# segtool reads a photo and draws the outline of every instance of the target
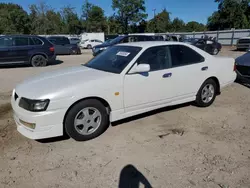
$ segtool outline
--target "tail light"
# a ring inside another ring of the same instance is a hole
[[[55,51],[54,47],[51,47],[49,48],[50,52],[54,52]]]
[[[236,63],[234,63],[233,71],[236,71]]]

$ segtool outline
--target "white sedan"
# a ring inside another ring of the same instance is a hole
[[[14,116],[17,126],[17,130],[25,136],[31,139],[40,139],[64,135],[64,132],[77,141],[89,140],[98,136],[106,130],[110,123],[118,120],[167,106],[194,101],[201,107],[206,107],[211,105],[222,88],[232,83],[236,78],[236,74],[234,68],[234,59],[228,58],[216,58],[201,50],[188,44],[176,42],[143,42],[122,44],[111,47],[84,65],[79,66],[44,74],[27,80],[20,84],[14,89],[11,101],[14,112]]]
[[[103,42],[99,40],[95,39],[90,39],[92,40],[85,40],[81,42],[80,41],[80,46],[81,48],[85,48],[92,49],[94,46],[102,44]]]

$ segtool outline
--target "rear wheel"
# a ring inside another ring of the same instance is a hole
[[[69,136],[77,141],[84,141],[92,139],[102,134],[107,128],[109,124],[109,119],[107,111],[105,107],[100,101],[93,99],[88,99],[90,100],[85,100],[80,102],[73,106],[67,114],[65,119],[65,123],[64,124],[66,132]]]
[[[211,105],[214,101],[215,100],[218,88],[217,84],[216,83],[213,79],[207,79],[209,80],[205,81],[199,90],[196,97],[196,102],[197,106],[202,107],[207,107]]]
[[[92,49],[92,47],[89,43],[87,46],[88,49]]]
[[[72,48],[70,54],[73,55],[74,55],[78,54],[77,50],[73,49]]]
[[[31,65],[34,67],[43,67],[47,65],[47,59],[42,55],[36,55],[32,57],[31,61]]]

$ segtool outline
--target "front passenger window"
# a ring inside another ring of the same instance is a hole
[[[137,61],[138,64],[149,64],[150,66],[150,71],[154,71],[161,70],[169,68],[170,62],[171,61],[170,58],[169,48],[166,46],[159,46],[157,47],[153,47],[148,49],[141,55]]]
[[[6,37],[1,37],[0,40],[0,48],[3,47],[1,48],[6,47],[12,46],[12,38]]]

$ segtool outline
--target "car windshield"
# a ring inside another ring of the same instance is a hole
[[[113,39],[109,39],[107,40],[102,44],[110,44],[112,40]]]
[[[116,44],[120,42],[124,37],[125,36],[119,36],[115,38],[108,42],[110,44]]]
[[[123,70],[130,62],[140,51],[142,49],[141,47],[123,46],[114,46],[109,48],[91,60],[86,64],[84,66],[91,68],[100,70],[113,73],[120,74]]]

